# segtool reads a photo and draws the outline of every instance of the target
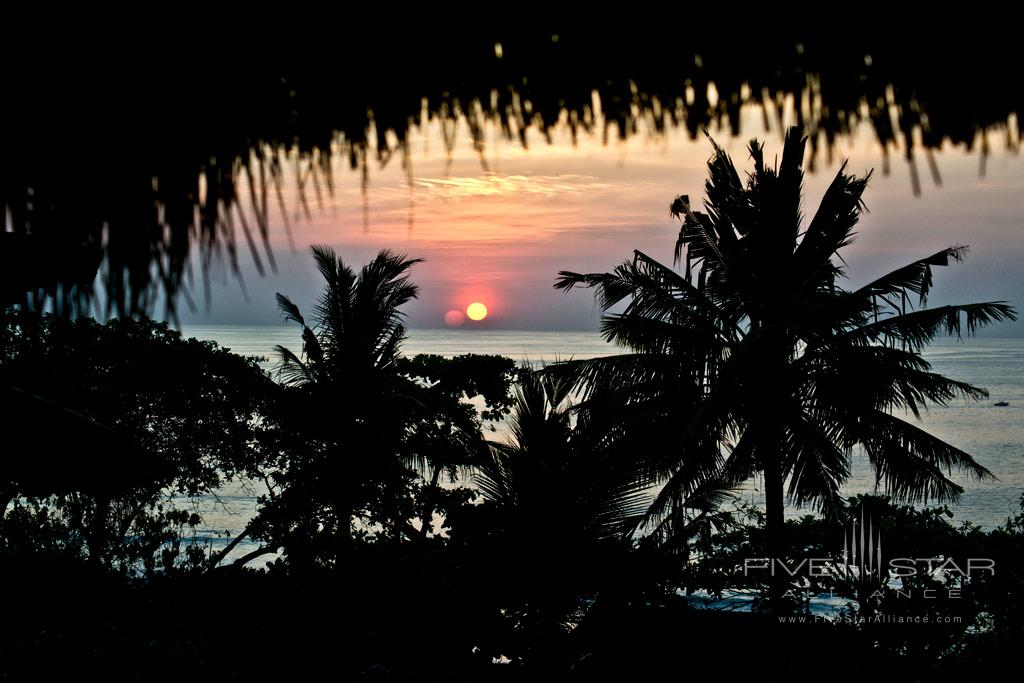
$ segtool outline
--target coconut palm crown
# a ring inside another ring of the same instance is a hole
[[[852,290],[838,286],[846,271],[839,252],[853,241],[870,173],[860,177],[848,174],[844,163],[806,225],[801,212],[805,138],[794,128],[787,134],[780,163],[766,165],[763,145],[753,140],[748,149],[754,165],[744,183],[729,156],[713,142],[703,212],[691,210],[687,196],[677,197],[670,212],[683,222],[676,245],[676,271],[640,252],[608,274],[561,272],[556,288],[591,287],[602,310],[602,335],[629,353],[571,363],[565,367],[589,396],[618,395],[623,419],[663,435],[661,446],[641,454],[663,486],[647,516],[654,535],[669,535],[678,503],[712,482],[737,484],[763,474],[769,544],[780,551],[785,499],[832,513],[841,506],[840,489],[849,476],[852,456],[863,452],[876,473],[878,488],[902,501],[956,502],[963,489],[950,478],[955,470],[980,479],[992,475],[969,455],[900,416],[959,398],[978,399],[987,395],[983,389],[934,373],[919,352],[938,335],[973,334],[978,327],[1015,317],[1015,311],[1003,301],[926,308],[933,268],[962,260],[968,248],[953,245]]]
[[[295,304],[286,295],[276,294],[278,305],[287,320],[296,322],[303,327],[303,356],[299,355],[282,346],[277,346],[280,378],[286,383],[299,385],[316,382],[344,384],[348,390],[361,386],[359,382],[370,379],[366,374],[392,366],[399,356],[400,346],[405,337],[404,317],[399,308],[418,296],[418,289],[409,276],[410,267],[422,261],[383,250],[357,274],[341,260],[331,248],[323,245],[311,247],[317,269],[325,280],[325,286],[314,311],[316,323],[310,327]]]
[[[541,372],[525,372],[514,391],[515,402],[508,421],[509,441],[491,441],[491,457],[476,466],[475,480],[484,499],[494,504],[505,521],[503,525],[510,541],[532,546],[549,546],[563,550],[589,544],[628,544],[634,526],[646,510],[648,502],[642,479],[636,475],[633,463],[619,447],[621,439],[604,428],[610,421],[595,419],[597,411],[591,411],[574,421],[571,399],[572,384],[555,375]]]

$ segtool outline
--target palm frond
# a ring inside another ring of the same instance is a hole
[[[684,277],[640,251],[635,251],[633,261],[621,264],[610,273],[584,274],[562,271],[555,283],[555,288],[567,291],[579,286],[595,289],[595,300],[602,311],[606,311],[630,298],[628,311],[631,315],[674,319],[687,318],[709,330],[722,329],[726,335],[736,335],[735,325],[707,296]]]
[[[918,354],[908,350],[878,345],[867,345],[820,350],[803,358],[795,365],[805,373],[807,398],[813,402],[817,410],[852,419],[876,410],[909,410],[917,416],[930,404],[943,405],[956,399],[977,400],[987,397],[987,392],[981,388],[931,372],[929,363]]]
[[[725,503],[734,498],[735,485],[720,478],[710,478],[691,488],[688,495],[681,495],[675,490],[671,479],[661,490],[637,526],[637,533],[642,534],[644,543],[664,549],[672,550],[677,549],[688,543],[690,539],[703,529],[702,522],[706,521],[708,515],[718,509]]]
[[[789,479],[788,494],[792,502],[798,506],[812,504],[831,518],[844,507],[840,489],[850,476],[850,449],[840,447],[844,440],[834,425],[823,424],[812,416],[804,414],[787,422],[786,456],[783,465]]]
[[[690,212],[686,214],[676,242],[674,253],[674,259],[677,264],[685,251],[686,259],[686,268],[684,276],[688,281],[691,277],[693,265],[703,262],[707,267],[715,269],[728,269],[728,263],[719,246],[720,237],[713,217],[699,212]]]
[[[914,350],[919,350],[939,335],[962,337],[965,332],[969,336],[974,334],[979,328],[999,322],[1017,320],[1017,311],[1004,300],[971,304],[951,305],[923,309],[880,319],[841,333],[832,343],[904,343]]]
[[[854,234],[853,229],[866,209],[863,200],[863,194],[866,189],[871,176],[870,172],[860,178],[846,173],[847,162],[844,162],[823,196],[818,208],[797,248],[796,255],[802,269],[813,271],[807,275],[812,276],[826,264],[830,264],[832,255],[852,243]]]
[[[901,297],[909,292],[918,296],[919,304],[925,304],[932,285],[932,266],[946,267],[952,262],[962,262],[969,249],[967,245],[954,245],[891,272],[865,285],[854,292],[855,296],[862,298],[871,297],[878,297],[888,300],[893,297]]]
[[[277,345],[273,348],[278,358],[278,364],[276,370],[278,377],[284,384],[295,385],[315,381],[315,377],[310,369],[302,359],[289,349],[281,345]]]
[[[860,437],[880,483],[884,484],[885,492],[897,500],[909,502],[957,502],[963,489],[947,477],[954,471],[962,472],[976,479],[994,478],[990,471],[975,461],[970,455],[915,426],[891,415],[879,412],[864,421]]]
[[[689,318],[679,322],[673,322],[651,317],[634,315],[627,311],[622,314],[607,315],[601,318],[600,332],[608,342],[643,353],[657,353],[669,355],[719,356],[727,350],[728,344],[719,337],[714,329],[702,324],[703,319],[694,321]]]
[[[686,379],[697,375],[702,367],[688,363],[687,359],[663,356],[659,354],[647,354],[639,353],[618,355],[588,359],[564,361],[552,364],[544,369],[544,373],[554,373],[562,376],[580,390],[582,400],[586,401],[596,395],[614,395],[628,401],[663,393],[674,382],[682,392],[694,384]]]
[[[295,321],[302,327],[303,353],[308,360],[308,364],[300,360],[298,356],[281,345],[274,348],[281,361],[279,375],[283,378],[288,377],[287,383],[296,383],[304,381],[311,381],[316,369],[322,367],[323,351],[320,342],[315,333],[306,323],[297,305],[292,302],[287,296],[277,293],[276,297],[279,308],[284,313],[286,321]],[[301,371],[296,370],[301,366]]]
[[[280,293],[275,294],[278,307],[284,315],[286,321],[294,321],[303,327],[307,326],[298,306],[291,301],[288,297]]]

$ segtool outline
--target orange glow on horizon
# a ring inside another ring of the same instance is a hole
[[[687,192],[695,208],[701,208],[711,144],[701,136],[692,140],[684,125],[654,139],[640,131],[625,141],[584,135],[575,143],[566,131],[553,131],[550,145],[531,130],[528,148],[489,129],[482,152],[463,123],[454,139],[432,124],[410,132],[411,167],[393,162],[370,169],[368,179],[339,166],[320,209],[309,181],[304,185],[311,211],[305,219],[292,162],[284,165],[283,206],[268,201],[266,222],[279,227],[292,220],[293,235],[282,229],[270,231],[271,247],[284,257],[297,253],[278,279],[268,279],[262,301],[272,301],[275,290],[299,292],[313,282],[300,274],[313,272],[306,244],[328,243],[355,269],[384,248],[426,260],[413,270],[412,279],[422,290],[418,301],[409,305],[410,325],[464,332],[488,329],[582,329],[597,325],[593,298],[577,291],[569,296],[552,288],[559,271],[606,272],[638,250],[670,265],[679,225],[666,210],[673,197]],[[946,141],[937,156],[945,187],[933,188],[921,177],[928,203],[912,196],[905,165],[894,165],[890,176],[876,173],[866,196],[873,213],[862,216],[858,240],[846,255],[852,272],[885,270],[957,242],[987,243],[997,260],[993,273],[999,287],[1012,280],[1015,240],[1024,155],[1007,154],[990,164],[983,182],[978,176],[978,159]],[[819,150],[820,168],[806,175],[805,202],[816,208],[842,161],[849,158],[849,171],[859,174],[880,166],[883,159],[869,122],[852,137],[838,142],[831,157]],[[745,141],[756,136],[772,154],[782,151],[779,127],[766,132],[757,120],[743,121],[743,135],[734,139],[728,130],[711,130],[743,174],[750,166]],[[986,204],[985,222],[974,216],[962,192]],[[485,305],[486,319],[465,315],[473,302]],[[250,225],[257,219],[248,216],[249,202],[240,202]],[[1017,298],[1004,288],[1001,298]]]

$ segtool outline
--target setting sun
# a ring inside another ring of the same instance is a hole
[[[474,302],[469,305],[466,310],[466,314],[471,320],[478,321],[483,320],[489,314],[486,306],[479,302]]]

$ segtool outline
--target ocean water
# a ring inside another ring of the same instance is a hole
[[[581,359],[602,356],[615,351],[614,347],[603,341],[596,332],[525,331],[505,330],[472,330],[461,328],[457,329],[412,329],[402,348],[405,355],[414,355],[428,353],[450,356],[469,353],[502,355],[536,364],[571,358]],[[235,326],[189,325],[182,328],[183,335],[204,340],[212,340],[238,354],[268,358],[265,368],[273,368],[274,346],[283,345],[297,351],[301,349],[301,337],[298,326],[282,324],[271,326]]]
[[[973,481],[957,474],[953,478],[965,488],[960,504],[952,507],[957,522],[968,521],[989,529],[1001,525],[1020,508],[1018,502],[1024,491],[1024,339],[967,339],[962,342],[941,338],[924,353],[935,372],[988,389],[991,398],[977,402],[957,402],[933,408],[922,415],[921,427],[965,451],[994,473],[996,480]],[[432,353],[451,356],[465,353],[498,354],[537,364],[570,358],[584,359],[615,353],[617,349],[605,342],[594,332],[513,331],[412,329],[404,349],[405,354]],[[273,369],[273,347],[279,343],[297,351],[302,346],[297,326],[185,326],[183,334],[214,341],[238,354],[265,357],[264,368]],[[218,497],[203,501],[203,511],[208,527],[203,533],[216,547],[241,530],[256,511],[257,487],[241,485],[220,491]],[[872,492],[875,479],[865,458],[854,457],[852,476],[845,490],[848,494]],[[741,491],[741,498],[756,504],[762,501],[757,480],[751,482]],[[791,509],[786,514],[796,516],[807,512]],[[992,405],[1000,400],[1010,403],[1005,408]],[[242,543],[234,554],[246,551]]]

